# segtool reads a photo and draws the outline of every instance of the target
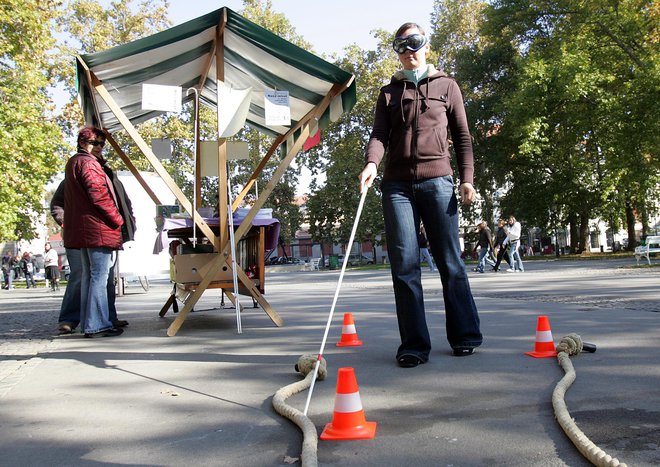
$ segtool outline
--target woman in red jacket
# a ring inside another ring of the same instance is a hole
[[[105,337],[118,336],[124,331],[120,328],[114,328],[109,316],[107,289],[108,276],[112,263],[113,251],[122,249],[122,238],[121,227],[124,222],[119,210],[117,199],[112,182],[103,169],[104,160],[101,154],[106,139],[103,130],[92,127],[86,127],[79,132],[77,144],[77,154],[70,158],[65,168],[65,181],[64,244],[67,249],[80,249],[82,262],[80,326],[86,337],[100,336]]]

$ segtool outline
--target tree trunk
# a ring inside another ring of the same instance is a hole
[[[584,211],[580,215],[580,238],[579,249],[578,253],[590,253],[589,217],[588,212]]]
[[[630,200],[626,200],[625,206],[626,222],[626,227],[628,235],[628,242],[627,251],[634,251],[637,243],[635,232],[635,225],[636,221],[632,204]]]
[[[489,192],[487,195],[483,196],[484,203],[482,206],[482,219],[486,220],[488,226],[494,233],[495,229],[495,224],[493,220],[494,208],[492,193]]]
[[[650,229],[649,228],[649,220],[648,209],[647,211],[646,206],[642,201],[642,206],[640,206],[640,215],[641,219],[642,227],[641,237],[643,238],[647,236]]]
[[[578,221],[576,213],[571,213],[568,218],[569,224],[570,246],[571,253],[579,253],[579,242],[580,238],[578,226]]]

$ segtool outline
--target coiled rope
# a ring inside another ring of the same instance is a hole
[[[562,338],[556,347],[558,362],[566,373],[556,386],[553,392],[552,402],[556,418],[565,433],[582,454],[586,458],[593,464],[599,467],[626,467],[626,465],[606,453],[592,442],[577,426],[570,414],[564,400],[564,395],[576,378],[576,374],[569,357],[573,355],[578,355],[583,349],[583,343],[580,336],[574,333]]]
[[[298,410],[286,404],[286,399],[310,387],[314,374],[314,369],[318,359],[318,355],[313,355],[307,354],[300,357],[295,367],[297,371],[306,377],[302,380],[284,387],[278,390],[273,397],[272,404],[276,412],[295,423],[303,431],[303,441],[301,455],[302,467],[316,467],[318,464],[317,454],[318,440],[318,434],[315,426],[308,417]],[[321,358],[318,370],[317,378],[321,380],[325,379],[327,372],[326,362],[324,358]]]

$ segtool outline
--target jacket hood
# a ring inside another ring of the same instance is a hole
[[[442,77],[447,75],[444,71],[436,69],[433,64],[427,64],[427,73],[426,78],[435,78]],[[403,70],[399,70],[395,72],[391,79],[391,84],[398,81],[402,81],[406,79],[406,77]]]

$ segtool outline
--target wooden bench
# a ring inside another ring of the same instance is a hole
[[[647,236],[645,240],[643,240],[644,244],[636,247],[634,253],[638,266],[640,258],[645,257],[649,265],[651,264],[650,259],[650,255],[653,253],[660,253],[660,236]]]

